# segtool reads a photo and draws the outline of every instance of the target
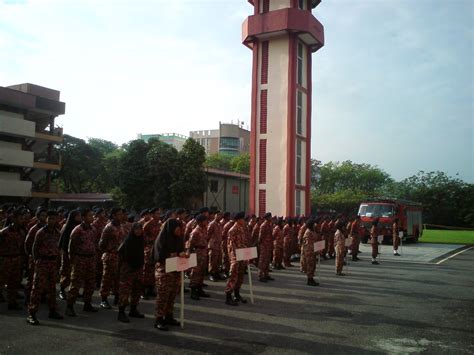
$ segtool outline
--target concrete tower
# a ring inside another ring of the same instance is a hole
[[[310,170],[312,70],[311,55],[324,45],[324,27],[310,12],[319,4],[320,0],[248,0],[254,7],[254,15],[248,17],[243,24],[243,43],[253,51],[251,122],[251,136],[250,149],[251,155],[250,192],[249,205],[251,212],[260,215],[267,211],[280,216],[310,215]]]

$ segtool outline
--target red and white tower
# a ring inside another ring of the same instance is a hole
[[[243,43],[253,51],[251,123],[251,151],[250,194],[249,203],[251,212],[260,215],[267,211],[280,216],[310,215],[310,169],[312,70],[311,55],[324,45],[324,27],[310,12],[319,4],[320,0],[248,0],[254,7],[254,15],[248,17],[243,24]]]

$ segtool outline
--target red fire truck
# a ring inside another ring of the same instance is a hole
[[[358,214],[361,218],[361,225],[364,231],[363,241],[367,242],[370,236],[370,231],[372,223],[377,217],[379,220],[378,226],[380,230],[380,235],[384,234],[384,243],[392,243],[392,225],[395,218],[399,218],[399,230],[404,232],[403,240],[412,240],[417,242],[422,232],[422,204],[411,201],[394,199],[375,199],[362,202],[360,205]]]

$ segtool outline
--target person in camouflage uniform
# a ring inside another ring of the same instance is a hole
[[[78,296],[79,290],[82,285],[84,290],[83,295],[84,305],[83,310],[87,312],[98,312],[97,308],[92,306],[91,302],[96,280],[95,270],[96,266],[96,246],[95,244],[96,232],[95,228],[90,224],[93,222],[93,214],[91,210],[87,209],[82,211],[83,222],[74,228],[70,236],[68,251],[71,264],[71,283],[69,288],[66,312],[67,316],[76,316],[74,309],[74,305]]]
[[[273,262],[273,268],[278,270],[285,269],[282,264],[283,260],[284,239],[283,236],[283,218],[279,218],[273,230],[274,247]]]
[[[47,225],[39,230],[35,237],[32,249],[32,253],[35,264],[35,271],[33,279],[33,283],[28,310],[29,315],[26,321],[32,325],[40,324],[36,317],[43,291],[45,290],[48,298],[49,312],[49,318],[56,319],[64,319],[57,311],[56,294],[56,287],[58,272],[58,265],[57,261],[60,254],[60,250],[58,246],[60,235],[56,228],[57,218],[57,212],[52,210],[47,212]]]
[[[307,275],[307,285],[313,286],[317,286],[319,284],[314,280],[314,276],[316,267],[316,256],[314,248],[314,244],[317,240],[315,230],[315,222],[312,218],[306,222],[305,227],[305,232],[302,239],[302,251],[304,255],[305,265],[305,271]]]
[[[224,276],[224,278],[228,278],[230,270],[230,262],[227,245],[228,240],[228,233],[234,224],[234,220],[229,216],[231,216],[229,212],[225,212],[221,223],[222,227],[222,241],[221,245],[222,255],[222,269]]]
[[[306,224],[305,224],[301,226],[298,233],[298,244],[300,248],[300,270],[303,274],[304,273],[306,272],[305,259],[305,255],[303,251],[303,237],[307,229]]]
[[[129,319],[125,313],[125,309],[130,303],[130,308],[129,317],[140,318],[144,318],[144,315],[139,312],[137,308],[143,288],[144,243],[143,229],[140,223],[134,223],[132,226],[128,235],[118,248],[118,252],[120,259],[120,275],[119,298],[119,307],[118,320],[122,322],[128,323]]]
[[[25,233],[23,228],[25,221],[24,215],[25,211],[22,209],[16,209],[7,221],[7,226],[0,231],[0,288],[7,284],[7,290],[8,310],[18,310],[22,308],[17,302],[18,291],[20,288],[22,277],[22,264],[24,252],[24,247]]]
[[[192,252],[196,253],[197,259],[197,266],[192,269],[190,277],[191,298],[197,300],[201,297],[209,297],[211,296],[203,291],[203,285],[204,275],[207,264],[207,216],[201,214],[196,217],[196,226],[191,233],[190,237],[186,245],[188,255]]]
[[[32,254],[32,248],[37,231],[46,225],[47,211],[45,208],[39,207],[36,212],[36,222],[29,230],[25,240],[25,253],[28,257],[28,266],[27,281],[25,289],[25,305],[28,305],[31,291],[34,273],[34,262]]]
[[[145,294],[144,293],[145,298],[152,297],[156,297],[155,286],[155,280],[154,276],[155,266],[151,256],[153,251],[154,243],[157,237],[160,232],[161,226],[160,213],[160,209],[156,207],[150,210],[152,217],[148,222],[146,222],[143,228],[144,230],[144,244],[145,242],[143,276],[144,280]]]
[[[180,286],[180,273],[175,271],[173,272],[166,272],[166,258],[183,257],[189,256],[184,251],[184,232],[185,226],[180,220],[174,219],[168,219],[165,223],[159,235],[154,244],[153,255],[153,259],[156,263],[155,268],[155,274],[157,289],[157,296],[155,306],[155,327],[160,330],[168,330],[168,325],[179,326],[180,324],[173,316],[173,309],[177,293]]]
[[[60,292],[59,297],[63,300],[67,300],[66,289],[70,284],[71,266],[68,251],[70,235],[73,229],[82,222],[82,218],[80,210],[74,210],[69,213],[66,222],[61,229],[59,244],[61,255],[60,280]]]
[[[291,230],[293,229],[292,224],[292,219],[288,217],[285,224],[283,228],[283,258],[284,266],[287,267],[292,267],[291,260],[290,262],[291,256],[291,236],[293,231]]]
[[[242,248],[246,248],[244,227],[246,227],[244,218],[245,216],[244,212],[240,212],[235,215],[234,219],[235,223],[229,231],[228,236],[228,252],[231,264],[230,269],[230,274],[225,288],[226,298],[226,304],[234,306],[239,304],[237,302],[246,303],[247,301],[241,297],[240,290],[244,277],[246,265],[246,261],[237,261],[236,256],[236,250]],[[232,298],[232,292],[234,292],[234,298]]]
[[[222,226],[220,222],[222,219],[223,215],[219,210],[215,214],[215,218],[209,223],[207,232],[208,238],[209,260],[209,280],[216,282],[220,280],[219,272],[219,268],[222,261]]]
[[[275,280],[269,276],[269,270],[273,249],[272,223],[271,220],[272,216],[271,213],[266,213],[264,216],[264,222],[261,224],[259,232],[259,260],[258,264],[259,272],[259,281],[263,282],[267,282],[269,280]]]
[[[336,230],[334,238],[335,242],[336,262],[335,260],[336,268],[336,275],[340,276],[344,275],[342,271],[343,269],[345,253],[345,242],[344,227],[344,223],[340,219],[335,226]]]
[[[118,297],[119,285],[119,269],[118,248],[123,239],[123,232],[121,224],[122,218],[122,208],[112,208],[110,215],[111,220],[103,230],[99,243],[102,254],[103,269],[101,286],[100,291],[100,295],[102,299],[100,306],[105,309],[111,309],[108,299],[111,290],[115,296]]]
[[[99,208],[94,211],[94,220],[92,224],[96,232],[95,238],[96,254],[96,288],[100,288],[102,277],[102,271],[103,267],[102,260],[102,253],[99,247],[100,238],[104,229],[107,224],[107,218],[105,212],[102,208]]]

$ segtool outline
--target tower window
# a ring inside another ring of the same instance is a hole
[[[296,123],[297,134],[302,135],[302,131],[303,131],[302,127],[303,115],[303,94],[302,92],[298,90],[297,93],[297,125]]]
[[[301,184],[302,182],[302,142],[299,138],[296,141],[296,184]]]
[[[297,84],[301,85],[302,87],[303,83],[303,44],[300,42],[298,42],[297,49]]]
[[[299,0],[298,5],[299,9],[304,10],[308,9],[307,8],[307,0]]]

